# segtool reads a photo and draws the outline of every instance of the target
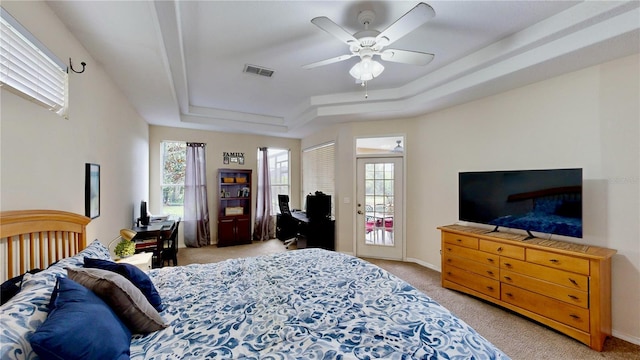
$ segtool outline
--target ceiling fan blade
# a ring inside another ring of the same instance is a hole
[[[421,2],[392,24],[376,37],[376,43],[384,44],[383,46],[389,45],[422,25],[435,16],[435,12],[432,7],[425,3]]]
[[[425,65],[431,62],[434,58],[434,54],[412,51],[393,49],[386,49],[380,53],[381,58],[382,60],[400,63],[416,65]]]
[[[334,63],[346,60],[356,55],[354,54],[349,54],[347,55],[343,55],[336,57],[309,64],[302,66],[303,69],[309,69],[317,67]]]
[[[312,18],[311,22],[323,30],[330,34],[334,36],[343,42],[349,45],[358,44],[358,40],[351,34],[328,18],[323,16],[321,17]]]

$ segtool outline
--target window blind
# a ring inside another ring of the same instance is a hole
[[[335,187],[335,143],[322,144],[323,145],[303,150],[302,158],[303,182],[303,195],[302,202],[306,201],[306,195],[319,191],[332,196],[332,203],[334,203]]]
[[[61,115],[66,117],[67,91],[67,80],[66,66],[23,27],[4,9],[0,7],[0,85],[18,95],[35,102]]]

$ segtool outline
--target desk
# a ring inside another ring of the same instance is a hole
[[[164,239],[170,238],[178,223],[180,218],[171,217],[164,221],[150,222],[149,226],[133,226],[131,229],[137,233],[133,240],[136,244],[136,253],[143,252],[153,252],[154,266],[159,267],[163,264],[162,263],[158,250],[162,248]]]
[[[335,250],[335,220],[331,219],[310,220],[306,215],[306,213],[301,211],[296,211],[291,213],[293,219],[299,222],[299,232],[302,238],[297,241],[297,248],[316,247],[332,250]],[[278,215],[278,220],[279,222],[282,215]]]

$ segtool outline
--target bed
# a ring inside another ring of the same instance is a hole
[[[126,341],[127,351],[120,356],[109,358],[130,359],[362,359],[509,359],[506,355],[445,308],[397,277],[374,265],[352,256],[322,249],[303,249],[264,256],[228,260],[219,263],[191,265],[150,270],[146,274],[161,298],[160,329],[142,334],[132,331]],[[76,253],[69,254],[41,272],[25,276],[20,292],[0,308],[2,359],[39,359],[31,344],[59,310],[48,311],[51,304],[65,294],[62,290],[64,284],[73,283],[68,278],[86,270],[89,257],[95,261],[110,261],[109,250],[97,240],[86,243],[83,224],[80,233],[62,236],[60,240],[46,238],[41,248],[39,235],[48,233],[52,221],[40,221],[23,228],[24,234],[37,234],[38,239],[32,243],[28,235],[7,237],[7,232],[1,230],[5,259],[20,255],[7,253],[7,242],[29,242],[23,254],[40,259],[39,250],[51,247],[70,248],[69,241],[77,243]],[[99,351],[120,339],[102,333],[90,351]],[[87,332],[99,325],[100,317],[92,315],[89,325],[84,325]],[[78,215],[53,222],[84,222],[86,218]],[[0,230],[8,218],[2,213],[0,217]],[[25,222],[34,212],[22,214]],[[24,265],[19,271],[28,271],[30,266]],[[67,330],[67,337],[78,332]]]

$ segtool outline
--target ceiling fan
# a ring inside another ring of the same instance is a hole
[[[349,72],[356,80],[362,81],[364,85],[368,81],[380,75],[384,69],[383,65],[373,59],[377,54],[381,60],[414,65],[425,65],[433,60],[434,54],[408,50],[392,49],[383,49],[417,28],[436,15],[432,7],[422,1],[397,20],[382,32],[369,28],[369,24],[375,19],[375,13],[371,10],[361,11],[358,16],[358,22],[364,25],[365,29],[352,35],[328,18],[323,16],[314,18],[310,21],[320,28],[348,45],[352,53],[304,65],[305,70],[346,60],[356,56],[360,57],[360,62],[353,66]]]

